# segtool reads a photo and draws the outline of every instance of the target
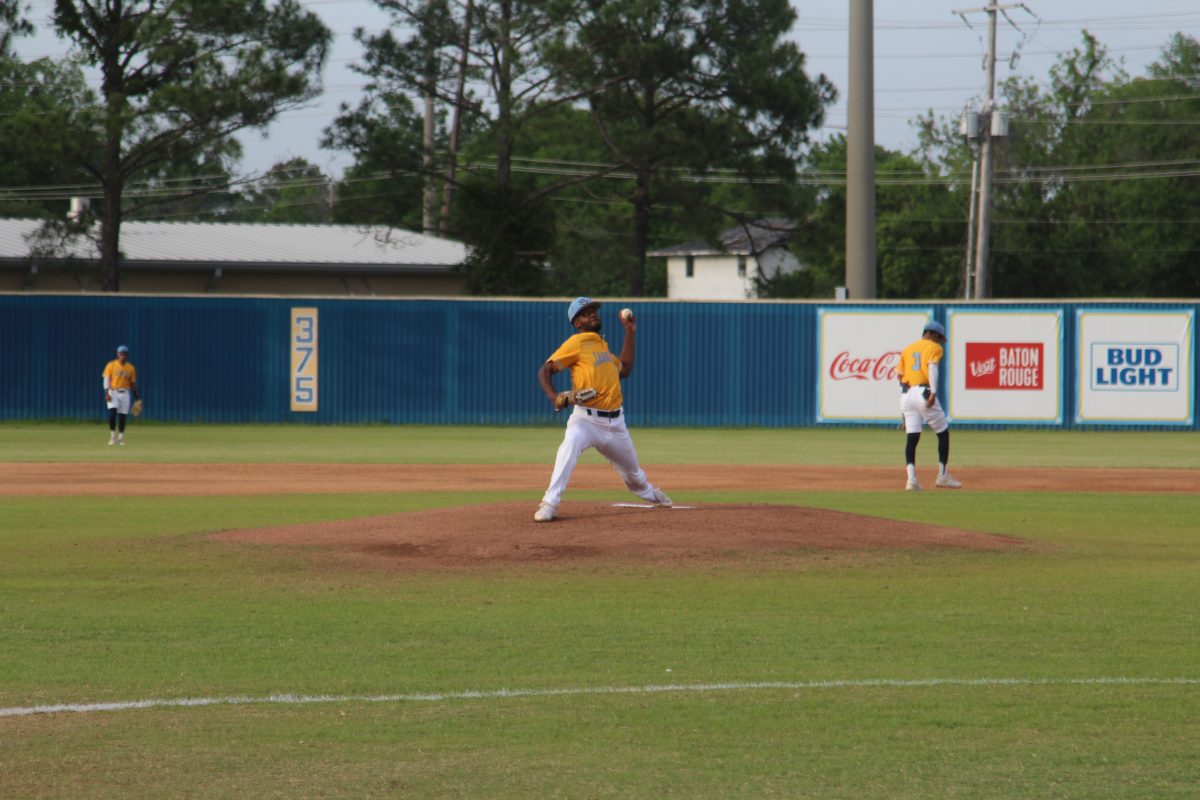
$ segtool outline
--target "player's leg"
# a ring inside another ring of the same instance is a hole
[[[110,402],[107,409],[108,426],[110,433],[109,445],[115,444],[116,440],[117,408]]]
[[[936,433],[938,438],[939,472],[935,485],[939,488],[961,488],[961,483],[949,474],[947,470],[950,450],[950,436],[948,422],[939,402],[935,402],[934,406],[927,408],[925,418],[931,429]]]
[[[906,434],[905,451],[906,479],[905,491],[921,491],[923,488],[917,477],[916,470],[916,453],[922,429],[923,419],[917,403],[923,405],[924,401],[918,387],[914,387],[902,396],[901,406]]]
[[[117,444],[123,446],[124,442],[124,435],[127,417],[129,413],[131,404],[130,393],[127,391],[118,391],[112,395],[114,405],[117,415]]]
[[[568,420],[563,440],[558,449],[550,483],[534,516],[535,521],[548,521],[553,519],[580,455],[590,447],[595,446],[596,430],[584,416],[573,414]]]
[[[610,422],[606,434],[596,446],[598,451],[608,460],[629,490],[639,497],[657,506],[668,507],[672,505],[672,500],[659,489],[651,484],[640,465],[635,448],[622,416]]]

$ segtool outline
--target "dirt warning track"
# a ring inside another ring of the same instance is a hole
[[[533,497],[540,496],[550,476],[551,464],[484,465],[398,464],[162,464],[0,463],[0,496],[118,495],[123,496],[180,496],[457,491],[529,491]],[[783,465],[647,465],[648,475],[668,492],[725,491],[903,491],[903,469],[882,467]],[[1200,470],[954,467],[954,473],[964,484],[964,491],[1111,492],[1200,492]],[[624,487],[608,465],[581,464],[572,476],[571,489],[611,489],[620,497]],[[921,480],[932,490],[934,467],[921,469]]]

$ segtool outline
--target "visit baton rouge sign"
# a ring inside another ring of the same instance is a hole
[[[1044,344],[1040,342],[1028,343],[967,342],[965,347],[967,368],[966,389],[1025,390],[1038,390],[1044,387]]]
[[[953,420],[995,424],[1060,424],[1062,420],[1062,316],[1060,311],[1014,310],[992,311],[971,311],[950,309],[947,314],[948,344],[948,416]]]
[[[933,312],[927,308],[897,311],[850,311],[823,308],[818,311],[821,364],[818,389],[819,403],[818,422],[898,422],[900,396],[898,378],[899,355],[902,348],[921,337],[922,328]]]
[[[1119,424],[1131,423],[1191,425],[1194,417],[1194,377],[1193,373],[1194,315],[1193,310],[1109,312],[1096,310],[1078,310],[1077,315],[1077,337],[1079,344],[1079,395],[1076,422]]]

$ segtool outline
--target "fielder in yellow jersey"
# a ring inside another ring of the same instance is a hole
[[[554,519],[563,494],[580,455],[593,446],[610,462],[630,491],[656,507],[668,507],[673,503],[662,491],[650,484],[638,461],[636,451],[626,428],[620,379],[629,376],[634,366],[636,323],[632,315],[621,319],[625,335],[619,358],[613,355],[601,334],[600,303],[581,296],[568,307],[568,320],[578,332],[570,337],[543,363],[538,373],[539,384],[556,411],[572,406],[563,441],[558,450],[550,484],[534,516],[534,521],[547,522]],[[552,383],[553,374],[569,369],[572,389],[556,393]],[[594,397],[589,392],[579,399],[579,393],[594,390]]]
[[[124,445],[124,435],[127,417],[133,402],[140,398],[137,383],[137,370],[128,360],[129,348],[121,344],[117,349],[116,358],[107,364],[102,373],[105,400],[107,408],[110,436],[109,445]]]
[[[940,488],[961,488],[961,483],[948,474],[949,442],[948,422],[938,399],[937,392],[946,339],[944,326],[931,320],[925,325],[920,339],[903,348],[898,369],[901,386],[901,411],[907,436],[905,453],[907,478],[906,491],[918,491],[923,488],[916,476],[915,461],[916,451],[923,425],[927,424],[938,435],[939,472],[935,485]]]

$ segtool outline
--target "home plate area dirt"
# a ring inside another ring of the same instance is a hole
[[[1006,550],[1026,546],[1019,539],[821,509],[794,506],[705,504],[684,508],[639,508],[592,502],[566,502],[560,507],[558,518],[548,524],[531,521],[537,503],[513,502],[423,511],[321,523],[229,531],[212,535],[212,539],[306,548],[354,558],[376,567],[406,570],[452,567],[473,568],[519,564],[561,564],[565,562],[650,562],[658,564],[700,565],[741,560],[748,556],[805,552],[915,549]]]

